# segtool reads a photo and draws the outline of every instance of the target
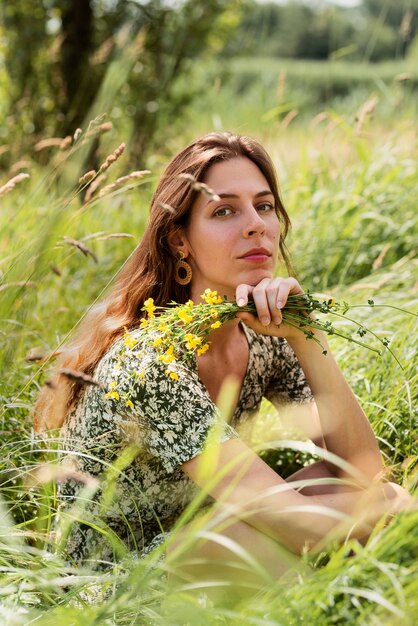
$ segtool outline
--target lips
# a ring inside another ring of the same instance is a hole
[[[267,249],[260,247],[256,248],[251,249],[239,257],[239,258],[244,259],[250,258],[257,259],[264,259],[271,256],[271,254]]]

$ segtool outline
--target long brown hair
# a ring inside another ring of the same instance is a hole
[[[81,384],[59,373],[60,369],[67,368],[93,375],[96,366],[108,348],[123,332],[124,327],[135,328],[143,314],[141,309],[146,298],[153,298],[156,305],[163,306],[172,300],[183,304],[189,297],[189,285],[181,286],[174,280],[175,259],[168,242],[168,234],[177,228],[187,225],[191,209],[199,192],[192,181],[204,182],[208,170],[214,163],[240,157],[246,157],[255,163],[266,179],[275,199],[276,210],[281,224],[280,239],[280,252],[287,269],[291,272],[291,265],[284,241],[290,227],[290,221],[281,201],[274,167],[270,158],[262,146],[252,138],[229,133],[208,133],[194,141],[173,158],[163,174],[152,199],[149,222],[140,242],[119,274],[108,296],[101,302],[92,307],[72,339],[63,350],[55,368],[55,374],[51,384],[42,389],[34,408],[34,423],[37,430],[60,427],[71,409],[75,406],[83,388]],[[192,178],[182,177],[186,173]]]

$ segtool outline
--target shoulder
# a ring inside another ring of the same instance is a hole
[[[121,404],[131,408],[136,404],[150,402],[155,407],[162,402],[167,403],[170,397],[170,404],[175,399],[181,402],[187,395],[204,396],[204,391],[199,380],[195,363],[178,358],[174,358],[170,353],[157,351],[149,341],[143,341],[145,331],[141,329],[136,329],[129,332],[129,337],[119,337],[102,358],[97,367],[95,377],[102,387],[102,397],[106,400],[106,404],[120,410]]]

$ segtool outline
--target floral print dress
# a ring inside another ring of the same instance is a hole
[[[237,406],[230,423],[221,422],[216,408],[198,374],[196,361],[176,363],[177,380],[164,374],[165,366],[157,361],[151,349],[145,354],[135,346],[127,350],[120,337],[110,348],[98,364],[94,377],[103,387],[88,386],[67,419],[61,433],[62,464],[66,470],[67,479],[59,484],[60,511],[58,528],[62,529],[68,519],[73,520],[66,545],[67,555],[73,563],[79,564],[91,560],[99,567],[105,567],[133,551],[143,555],[161,542],[200,489],[181,471],[180,466],[202,452],[209,433],[217,426],[216,431],[220,443],[237,436],[240,422],[246,421],[256,414],[264,396],[276,406],[290,402],[306,402],[312,400],[312,393],[294,353],[284,339],[259,335],[241,323],[249,345],[249,361]],[[143,381],[133,377],[132,373],[145,367],[147,372]],[[128,392],[130,402],[122,402],[118,394],[105,394],[109,389],[117,390],[124,398]],[[101,477],[93,489],[87,476]],[[137,328],[132,335],[146,331]]]

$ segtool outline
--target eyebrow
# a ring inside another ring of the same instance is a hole
[[[239,198],[238,194],[234,194],[226,192],[226,193],[215,194],[221,199],[230,198]],[[258,198],[263,196],[270,195],[274,197],[274,195],[270,189],[266,190],[263,190],[255,194],[254,198]],[[210,198],[207,203],[208,204],[214,201]]]

